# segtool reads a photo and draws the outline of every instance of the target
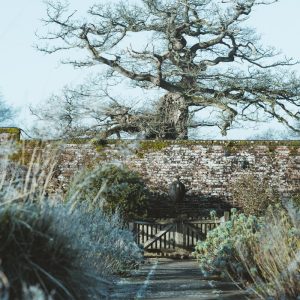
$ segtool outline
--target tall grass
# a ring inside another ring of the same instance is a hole
[[[256,238],[248,240],[246,244],[237,243],[236,247],[240,260],[244,266],[247,274],[251,279],[251,283],[250,289],[255,295],[261,299],[295,299],[300,296],[300,222],[299,218],[300,214],[299,209],[290,205],[287,210],[280,208],[270,208],[264,219],[264,224],[256,235]]]
[[[49,186],[57,158],[55,149],[42,152],[38,149],[34,149],[32,155],[25,165],[20,162],[11,162],[9,158],[13,150],[12,145],[1,146],[0,161],[1,174],[0,179],[0,259],[1,263],[0,276],[0,300],[13,299],[102,299],[107,297],[112,274],[125,271],[135,266],[142,258],[138,247],[134,242],[133,235],[122,226],[122,221],[117,213],[109,217],[104,214],[100,209],[91,211],[84,202],[77,206],[76,196],[74,202],[65,204],[61,199],[62,195],[48,194]]]
[[[4,144],[2,143],[0,147],[0,194],[2,205],[6,202],[25,201],[33,201],[37,203],[43,201],[46,195],[56,164],[58,147],[50,147],[46,148],[36,147],[28,153],[24,143],[22,146],[10,143]]]

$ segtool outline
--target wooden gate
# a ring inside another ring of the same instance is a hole
[[[140,221],[135,221],[130,223],[130,228],[134,233],[137,244],[142,245],[145,251],[161,251],[172,252],[179,248],[187,250],[192,250],[195,246],[198,240],[203,240],[206,238],[207,232],[215,228],[223,221],[227,219],[227,213],[222,218],[213,220],[208,218],[203,218],[195,220],[187,220],[181,219],[150,222]]]

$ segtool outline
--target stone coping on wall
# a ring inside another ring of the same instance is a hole
[[[300,140],[149,140],[127,139],[123,139],[119,140],[115,139],[106,140],[84,139],[18,139],[22,142],[30,144],[39,143],[43,143],[47,144],[52,143],[57,144],[74,144],[78,145],[83,144],[92,144],[96,146],[123,145],[138,144],[142,147],[147,148],[148,144],[150,151],[152,145],[154,150],[156,147],[162,149],[174,145],[182,146],[199,145],[209,146],[210,145],[220,145],[230,147],[238,146],[257,145],[264,145],[285,146],[300,147]],[[6,133],[8,132],[1,131],[0,127],[0,133]]]
[[[264,145],[285,146],[289,146],[300,147],[300,140],[252,140],[219,140],[221,139],[213,140],[152,140],[130,139],[106,139],[106,140],[94,138],[93,139],[89,138],[60,139],[21,139],[21,129],[17,127],[0,127],[0,141],[3,137],[3,140],[11,139],[31,144],[40,143],[45,143],[80,144],[92,144],[96,146],[114,145],[123,144],[123,145],[136,143],[140,148],[144,148],[146,150],[160,150],[169,146],[174,145],[182,146],[187,145],[221,145],[227,147],[241,146],[254,145]]]

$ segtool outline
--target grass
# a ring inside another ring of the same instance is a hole
[[[0,296],[0,300],[15,299],[37,299],[41,300],[72,299],[105,299],[108,295],[108,289],[111,284],[113,274],[124,272],[136,266],[142,258],[141,253],[133,238],[132,234],[127,229],[122,227],[122,221],[117,213],[107,217],[101,210],[89,210],[87,205],[83,202],[79,205],[74,205],[77,201],[65,203],[62,199],[62,195],[48,194],[50,180],[53,175],[56,160],[55,149],[49,150],[46,154],[34,150],[29,164],[25,167],[20,163],[9,161],[9,157],[14,148],[11,143],[5,146],[1,145],[0,162],[1,173],[0,178]]]
[[[298,299],[300,296],[300,211],[295,207],[290,206],[288,210],[281,208],[270,208],[264,219],[264,224],[257,234],[255,239],[251,239],[245,244],[236,245],[240,260],[244,266],[247,274],[251,279],[251,284],[250,289],[259,299]]]
[[[10,204],[0,207],[0,255],[2,262],[2,267],[11,284],[10,295],[11,299],[20,299],[22,296],[22,289],[23,283],[40,286],[44,292],[55,294],[55,299],[82,299],[87,292],[86,278],[82,275],[83,270],[77,262],[78,250],[71,247],[72,243],[69,236],[56,228],[50,214],[41,207],[34,204]]]

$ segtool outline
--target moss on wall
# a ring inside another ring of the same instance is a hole
[[[227,155],[233,155],[242,150],[240,149],[254,150],[256,146],[266,146],[270,154],[274,154],[279,146],[286,146],[290,151],[290,155],[295,155],[300,154],[300,140],[288,141],[269,141],[259,140],[255,141],[247,140],[233,140],[229,141],[219,140],[163,140],[147,140],[140,142],[139,147],[136,153],[138,157],[143,158],[146,153],[157,152],[162,150],[170,146],[175,145],[190,147],[190,146],[199,145],[209,148],[213,146],[222,146]]]
[[[17,162],[25,166],[29,165],[32,161],[32,160],[37,161],[45,154],[45,150],[47,146],[51,146],[50,148],[54,149],[57,148],[60,143],[53,141],[31,140],[24,140],[17,142],[16,149],[17,150],[8,157],[12,161]]]
[[[106,149],[107,149],[107,145],[109,144],[108,140],[100,139],[94,139],[89,142],[95,147],[96,151],[102,155],[104,155],[106,154],[102,151]]]
[[[10,135],[12,140],[16,140],[19,141],[20,139],[21,132],[20,128],[14,127],[4,127],[0,128],[0,134],[5,133]]]
[[[233,140],[229,141],[219,140],[143,140],[141,141],[137,140],[138,146],[136,150],[136,154],[139,158],[143,158],[146,153],[158,152],[164,149],[173,145],[181,146],[186,147],[190,147],[198,145],[209,148],[213,146],[222,146],[227,155],[234,155],[243,149],[250,150],[254,150],[258,146],[266,146],[266,147],[271,155],[276,153],[276,149],[281,146],[286,146],[290,151],[290,155],[295,155],[300,154],[300,140],[286,141],[285,140],[279,141],[255,140],[257,141],[247,140]],[[97,152],[105,156],[105,150],[109,149],[109,146],[112,145],[126,147],[126,145],[131,143],[135,141],[129,140],[93,140],[85,141],[79,140],[77,144],[83,144],[88,142],[93,144]]]
[[[144,157],[145,153],[154,152],[160,151],[169,146],[173,144],[172,143],[171,141],[159,140],[147,140],[145,141],[141,141],[137,150],[136,151],[137,156],[141,158]]]
[[[212,147],[215,146],[222,146],[225,156],[238,154],[242,150],[246,150],[250,152],[255,151],[257,146],[265,146],[265,154],[274,155],[277,153],[277,148],[281,146],[287,147],[289,154],[293,156],[300,155],[300,141],[268,141],[260,140],[256,141],[246,140],[236,140],[232,141],[216,140],[145,140],[141,141],[125,140],[113,140],[79,139],[70,139],[72,140],[58,141],[24,140],[17,142],[18,146],[18,150],[10,155],[11,160],[27,165],[30,163],[34,149],[38,152],[42,152],[45,147],[50,145],[54,148],[61,144],[74,144],[78,145],[91,144],[97,152],[99,157],[96,158],[96,163],[104,160],[111,159],[113,156],[111,149],[126,148],[126,146],[136,142],[138,146],[135,151],[138,158],[144,158],[145,154],[162,151],[167,148],[173,146],[180,146],[190,148],[197,145],[202,146],[208,149],[208,151],[214,151]],[[20,129],[16,128],[0,128],[0,132],[7,132],[18,135],[20,134]]]

